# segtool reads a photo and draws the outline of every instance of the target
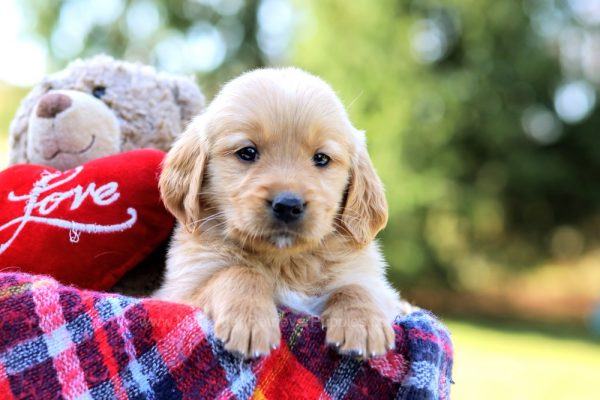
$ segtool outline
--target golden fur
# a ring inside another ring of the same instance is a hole
[[[381,355],[394,346],[391,320],[404,309],[398,295],[385,280],[385,265],[374,239],[387,222],[387,205],[382,185],[368,157],[363,133],[353,127],[339,99],[325,82],[301,70],[288,68],[257,70],[244,74],[226,85],[205,112],[193,121],[168,154],[160,180],[160,188],[165,205],[180,221],[170,248],[164,285],[154,296],[162,299],[190,304],[202,308],[215,323],[215,333],[228,350],[250,357],[266,354],[280,342],[276,305],[287,305],[295,309],[320,315],[327,330],[327,342],[337,347],[340,352],[364,357]],[[282,191],[298,193],[305,200],[306,208],[301,224],[292,228],[276,224],[267,205],[274,196]],[[241,160],[235,152],[254,145],[260,156],[254,163]],[[318,152],[327,154],[331,160],[326,167],[315,167],[312,156]]]

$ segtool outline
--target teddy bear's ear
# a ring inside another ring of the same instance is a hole
[[[27,155],[27,135],[31,113],[33,112],[38,101],[50,88],[50,82],[46,79],[33,88],[29,94],[23,99],[9,127],[9,165],[16,164],[29,163],[30,161]]]
[[[180,108],[181,118],[181,125],[185,126],[197,115],[203,110],[205,103],[204,97],[198,85],[191,78],[183,77],[174,77],[172,80],[171,86],[174,97],[177,104]]]

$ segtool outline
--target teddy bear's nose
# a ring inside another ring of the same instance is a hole
[[[59,93],[49,93],[44,95],[41,99],[38,104],[37,111],[37,116],[41,118],[53,118],[57,115],[71,106],[72,102],[69,96]]]

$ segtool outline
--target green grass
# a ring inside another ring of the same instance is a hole
[[[599,398],[600,368],[600,343],[575,336],[540,332],[533,330],[508,328],[454,320],[445,320],[452,334],[455,354],[454,377],[455,384],[452,389],[452,398],[460,400],[496,400],[515,400],[592,399]]]

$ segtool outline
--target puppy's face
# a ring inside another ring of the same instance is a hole
[[[225,106],[218,114],[217,121],[232,115],[236,116],[223,127],[217,122],[212,127],[214,135],[207,168],[207,193],[211,204],[215,204],[224,215],[228,234],[255,247],[266,248],[272,247],[293,249],[316,244],[335,229],[334,218],[340,208],[349,176],[351,158],[354,150],[351,127],[344,123],[344,115],[337,108],[336,98],[316,87],[286,87],[289,83],[267,80],[237,83],[234,88],[238,98]]]
[[[319,79],[297,69],[264,69],[245,74],[226,85],[204,114],[196,119],[169,153],[161,179],[161,188],[166,205],[192,230],[201,230],[205,221],[217,221],[223,234],[256,251],[284,250],[294,252],[317,246],[331,233],[340,230],[361,244],[369,242],[386,221],[386,205],[380,183],[371,166],[360,133],[351,124],[340,102],[329,86]]]

